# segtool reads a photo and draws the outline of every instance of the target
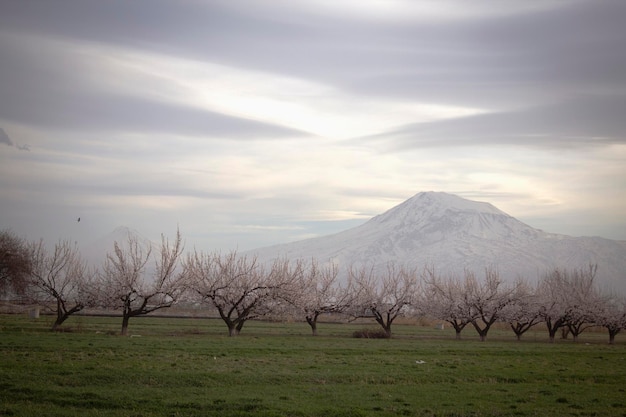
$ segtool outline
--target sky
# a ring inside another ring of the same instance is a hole
[[[626,25],[626,2],[619,0],[468,1],[464,0],[299,0],[185,0],[0,0],[0,226],[28,239],[92,241],[110,233],[119,226],[127,226],[154,240],[180,231],[188,246],[203,250],[246,250],[338,232],[359,225],[422,191],[446,191],[473,200],[486,201],[531,226],[553,233],[626,240]]]

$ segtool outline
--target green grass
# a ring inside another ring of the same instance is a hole
[[[527,335],[525,341],[515,342],[511,332],[494,331],[486,342],[480,343],[471,328],[464,332],[465,340],[455,341],[452,332],[401,324],[394,328],[397,336],[391,340],[351,338],[352,332],[365,327],[360,324],[320,324],[320,336],[312,338],[307,324],[248,323],[239,337],[229,339],[224,325],[219,320],[197,319],[133,318],[129,333],[142,337],[118,337],[120,318],[76,317],[66,322],[72,332],[49,332],[49,317],[33,320],[20,316],[0,316],[0,416],[366,416],[626,416],[626,342],[621,335],[614,346],[608,346],[606,334],[584,333],[578,343],[563,340],[550,345],[542,327]]]

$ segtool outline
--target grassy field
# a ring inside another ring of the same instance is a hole
[[[472,329],[464,330],[464,340],[455,341],[453,331],[406,325],[395,326],[396,337],[389,340],[351,338],[352,332],[364,328],[362,324],[320,324],[320,336],[312,338],[307,324],[248,323],[239,337],[228,338],[224,324],[217,320],[203,319],[133,318],[130,329],[131,337],[118,337],[120,318],[75,317],[66,322],[71,332],[49,332],[50,319],[45,317],[35,320],[22,316],[2,315],[0,321],[0,416],[408,416],[626,416],[626,339],[620,334],[615,345],[609,347],[605,333],[583,333],[578,343],[560,340],[550,345],[543,327],[528,335],[523,342],[515,342],[511,331],[494,331],[486,342],[480,343]]]

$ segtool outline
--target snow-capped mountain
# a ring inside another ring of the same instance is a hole
[[[258,249],[247,253],[257,255],[261,261],[268,261],[277,257],[292,259],[316,259],[321,262],[335,262],[343,269],[351,265],[367,265],[383,269],[390,262],[411,267],[430,265],[443,274],[461,274],[467,268],[480,277],[486,267],[496,267],[503,279],[512,280],[520,276],[532,281],[553,268],[578,268],[593,264],[598,264],[598,283],[603,287],[626,292],[626,241],[617,241],[594,237],[577,237],[548,233],[528,226],[488,203],[472,201],[447,193],[422,192],[357,227],[336,234]]]

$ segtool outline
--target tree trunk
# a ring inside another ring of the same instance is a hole
[[[216,306],[221,317],[223,321],[227,326],[230,337],[238,336],[246,320],[243,316],[244,315],[240,315],[235,318],[231,318],[229,314],[227,314],[222,307]]]
[[[122,324],[121,336],[127,336],[128,334],[128,330],[130,315],[124,314]]]
[[[561,329],[564,325],[564,324],[563,320],[559,319],[553,325],[552,320],[548,319],[546,319],[546,326],[548,330],[549,334],[549,341],[550,343],[554,343],[556,334],[560,328]]]
[[[317,320],[318,314],[316,314],[311,317],[312,316],[307,316],[306,319],[307,323],[310,325],[312,332],[312,336],[317,336]]]
[[[521,341],[521,339],[522,335],[533,327],[536,323],[537,322],[531,321],[527,322],[521,322],[509,323],[516,336],[517,341]]]
[[[550,343],[554,343],[555,341],[555,337],[557,329],[554,330],[550,329],[549,330],[549,341]]]
[[[480,339],[481,343],[482,342],[486,341],[486,338],[491,324],[487,323],[485,323],[485,327],[481,328],[479,324],[475,321],[471,322],[474,327],[479,335]]]
[[[622,329],[618,328],[609,328],[609,344],[614,344],[615,338],[616,336],[620,331]]]
[[[386,321],[385,319],[380,312],[373,308],[372,307],[372,311],[375,317],[375,320],[380,324],[388,338],[391,338],[392,334],[391,328],[393,321],[393,319],[389,313],[386,314]]]
[[[229,333],[229,337],[235,337],[239,335],[242,328],[245,322],[245,320],[241,320],[227,321],[225,320],[226,323],[228,327]]]
[[[465,326],[465,324],[459,323],[455,320],[449,320],[448,323],[450,323],[453,327],[455,330],[455,338],[456,340],[460,340],[461,338],[461,333]]]
[[[84,307],[81,303],[74,306],[68,310],[63,302],[59,299],[57,302],[57,317],[52,327],[52,330],[55,331],[73,314],[77,312],[82,310]]]
[[[585,322],[581,320],[582,321],[572,324],[568,325],[568,332],[572,334],[574,342],[578,341],[578,336],[584,331],[591,326]]]
[[[387,326],[383,326],[384,331],[387,337],[390,338],[391,338],[392,334],[391,328],[391,324],[390,322]]]
[[[489,329],[489,327],[487,327],[483,329],[478,329],[477,331],[479,335],[480,341],[482,342],[486,341],[487,336]]]
[[[518,323],[516,325],[512,324],[510,324],[511,329],[512,329],[516,336],[516,340],[519,341],[521,341],[521,337],[522,335],[525,331],[522,326]]]
[[[56,331],[69,316],[70,315],[62,314],[62,313],[57,315],[57,318],[54,323],[52,327],[52,331]]]
[[[65,311],[64,306],[60,299],[61,298],[57,298],[57,317],[52,327],[52,331],[56,331],[66,319],[68,316]]]

